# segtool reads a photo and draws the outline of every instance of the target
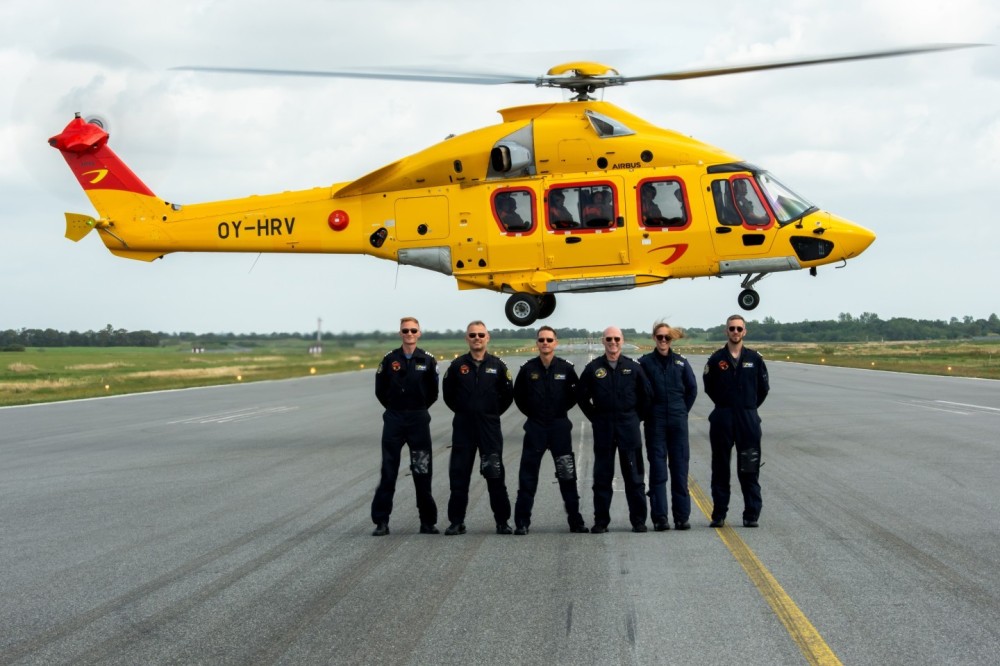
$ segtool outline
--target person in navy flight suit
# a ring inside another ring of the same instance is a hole
[[[400,322],[401,346],[386,354],[377,368],[375,378],[375,395],[385,409],[383,416],[381,478],[371,505],[371,517],[376,526],[372,536],[384,536],[389,534],[389,522],[403,445],[408,444],[410,453],[410,468],[416,493],[417,508],[420,520],[420,534],[437,534],[437,507],[431,492],[432,468],[432,447],[429,408],[439,397],[436,358],[416,346],[421,335],[419,322],[413,317],[403,317]]]
[[[743,523],[745,527],[757,527],[762,506],[762,499],[759,481],[762,431],[758,409],[764,402],[769,392],[768,372],[762,355],[742,344],[748,328],[741,315],[732,315],[726,320],[728,343],[709,358],[704,371],[704,387],[715,406],[709,417],[712,458],[711,488],[713,500],[711,527],[724,527],[730,499],[730,462],[734,445],[737,453],[737,474],[744,500]]]
[[[452,447],[449,472],[451,494],[448,505],[449,526],[444,535],[452,536],[466,533],[465,519],[472,472],[477,452],[480,458],[480,473],[486,480],[490,503],[495,518],[497,534],[513,534],[510,524],[511,506],[505,482],[505,472],[502,459],[503,445],[500,417],[513,404],[513,384],[510,373],[503,361],[488,352],[489,333],[483,321],[473,321],[467,327],[466,336],[469,352],[453,360],[443,376],[442,387],[444,401],[454,413]]]
[[[538,356],[525,363],[520,369],[514,384],[514,400],[519,410],[527,417],[519,473],[519,486],[514,511],[515,535],[528,535],[531,515],[538,483],[539,469],[546,450],[551,453],[555,467],[555,474],[567,514],[570,531],[576,533],[589,533],[580,511],[580,499],[577,487],[576,463],[571,436],[572,425],[567,413],[576,403],[577,374],[572,363],[555,355],[558,342],[556,331],[547,325],[538,329],[537,340]]]
[[[646,449],[649,466],[649,498],[651,518],[656,532],[669,530],[668,505],[672,510],[675,529],[688,530],[691,504],[688,486],[689,448],[688,415],[695,401],[698,392],[696,376],[688,360],[671,348],[671,343],[684,336],[683,331],[661,321],[655,324],[653,330],[655,350],[638,359],[653,388],[652,404],[644,423]],[[669,504],[666,493],[666,484],[669,478],[671,491]]]
[[[621,469],[633,532],[646,532],[647,509],[645,496],[644,469],[641,453],[640,419],[644,418],[650,404],[652,389],[641,366],[635,361],[621,354],[624,338],[618,327],[608,327],[603,334],[604,354],[591,361],[582,371],[578,388],[578,405],[591,422],[594,435],[594,466],[593,470],[594,522],[591,532],[598,534],[607,533],[610,520],[610,507],[613,493],[614,459],[617,451]]]

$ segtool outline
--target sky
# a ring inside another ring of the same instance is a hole
[[[157,195],[171,202],[194,203],[315,187],[352,180],[445,138],[499,122],[498,108],[561,100],[560,91],[524,86],[489,86],[203,74],[170,70],[184,65],[327,70],[357,67],[419,67],[540,75],[556,63],[593,59],[632,75],[942,43],[1000,43],[1000,4],[987,0],[913,4],[912,0],[764,0],[751,3],[646,1],[458,2],[431,0],[80,2],[1,0],[0,22],[0,329],[133,330],[247,333],[392,330],[402,315],[416,315],[427,330],[459,329],[475,318],[494,328],[511,328],[503,313],[507,295],[481,290],[459,292],[452,277],[365,256],[252,254],[172,254],[151,264],[113,257],[93,234],[77,244],[64,238],[64,212],[95,213],[59,154],[46,144],[78,111],[107,121],[113,149]],[[1000,45],[960,51],[676,82],[644,82],[607,90],[603,98],[659,126],[680,131],[764,167],[807,200],[876,232],[875,245],[843,267],[772,274],[757,284],[762,304],[746,317],[784,322],[835,319],[842,313],[925,319],[983,318],[1000,311],[997,185],[1000,180]],[[680,328],[717,326],[738,311],[739,277],[686,279],[631,291],[562,295],[549,324],[556,327],[647,329],[661,318]]]

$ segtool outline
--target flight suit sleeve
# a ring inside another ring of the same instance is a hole
[[[424,386],[425,408],[430,408],[437,400],[439,396],[438,375],[438,369],[436,359],[428,353],[427,358],[428,366],[426,371],[423,376]]]
[[[653,390],[649,379],[641,365],[636,362],[636,369],[637,373],[636,380],[636,411],[641,421],[644,420],[649,416],[653,401]]]
[[[528,377],[527,364],[523,364],[520,368],[514,383],[514,400],[517,407],[521,413],[530,418],[532,413],[530,394],[531,389]]]
[[[757,374],[757,407],[761,406],[765,400],[769,392],[769,381],[768,372],[762,355],[759,359],[759,370]]]
[[[592,392],[592,378],[593,374],[590,366],[588,365],[581,374],[577,386],[576,396],[578,405],[588,419],[592,422],[596,414]]]
[[[713,355],[706,363],[703,375],[703,380],[705,391],[715,405],[718,405],[720,396],[718,390],[717,377],[713,369],[712,364],[715,358]]]
[[[683,371],[684,399],[687,411],[690,412],[696,399],[698,393],[697,382],[693,369],[688,361],[685,358]]]
[[[573,365],[567,362],[565,365],[566,373],[566,387],[563,393],[564,404],[561,406],[568,412],[577,402],[577,391],[579,382],[579,378]]]
[[[458,374],[455,370],[453,362],[446,369],[441,382],[441,391],[444,401],[451,411],[457,413],[458,409],[458,388],[457,384],[458,380]]]
[[[514,388],[510,371],[502,361],[498,360],[497,401],[498,414],[504,414],[514,402]]]
[[[377,368],[375,378],[375,394],[378,401],[384,408],[388,408],[389,388],[389,373],[385,371],[385,366],[389,355],[386,355],[380,362]]]

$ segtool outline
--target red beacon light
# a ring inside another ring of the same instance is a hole
[[[334,231],[342,231],[349,225],[349,216],[344,210],[336,210],[329,215],[328,222],[329,227]]]

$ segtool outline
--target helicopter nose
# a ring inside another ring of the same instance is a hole
[[[875,233],[866,228],[842,218],[831,216],[840,237],[838,242],[840,253],[845,259],[853,258],[861,254],[874,242],[876,237]]]

